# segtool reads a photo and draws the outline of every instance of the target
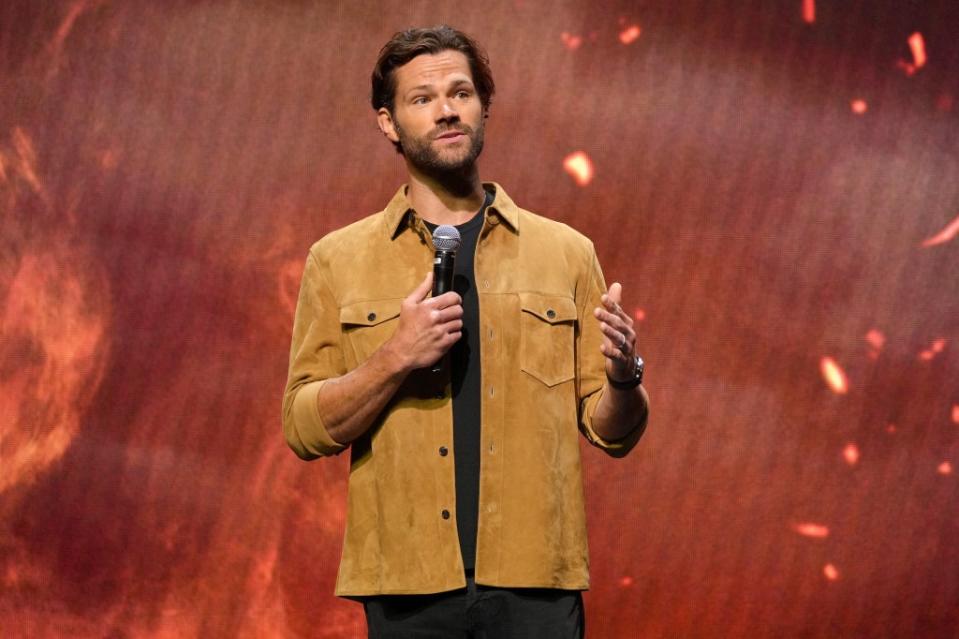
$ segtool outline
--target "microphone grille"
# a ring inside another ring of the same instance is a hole
[[[440,225],[433,231],[432,238],[434,248],[438,250],[451,251],[457,251],[461,243],[461,237],[459,231],[454,226],[448,225]]]

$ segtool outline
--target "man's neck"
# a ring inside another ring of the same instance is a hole
[[[448,179],[438,179],[410,169],[410,181],[407,196],[410,203],[420,217],[426,221],[439,225],[443,224],[456,225],[464,223],[473,217],[484,203],[485,193],[475,164],[469,171],[461,175],[452,176]]]

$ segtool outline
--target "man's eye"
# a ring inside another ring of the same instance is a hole
[[[465,99],[470,97],[471,93],[465,90],[464,90],[457,92],[456,97],[462,98]]]
[[[418,96],[412,100],[413,105],[414,104],[426,104],[428,100],[429,99],[425,96]]]

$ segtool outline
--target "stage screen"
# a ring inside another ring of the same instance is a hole
[[[959,637],[959,24],[959,5],[952,1],[589,1],[497,0],[479,3],[273,0],[5,0],[0,9],[0,635],[7,638],[333,638],[366,636],[361,605],[332,596],[344,529],[348,455],[305,463],[286,448],[280,418],[294,308],[307,249],[327,232],[382,209],[406,177],[404,163],[377,128],[369,100],[370,74],[379,49],[398,29],[448,23],[477,37],[488,50],[496,85],[480,166],[482,178],[500,183],[520,206],[568,224],[593,239],[607,282],[620,281],[638,331],[652,408],[648,431],[629,457],[614,460],[582,441],[593,588],[586,594],[587,637],[716,638]]]

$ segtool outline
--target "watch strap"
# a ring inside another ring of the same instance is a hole
[[[632,390],[639,386],[642,382],[644,370],[644,361],[639,356],[635,356],[634,369],[634,374],[633,378],[625,381],[614,380],[607,375],[607,381],[610,387],[619,390]]]

